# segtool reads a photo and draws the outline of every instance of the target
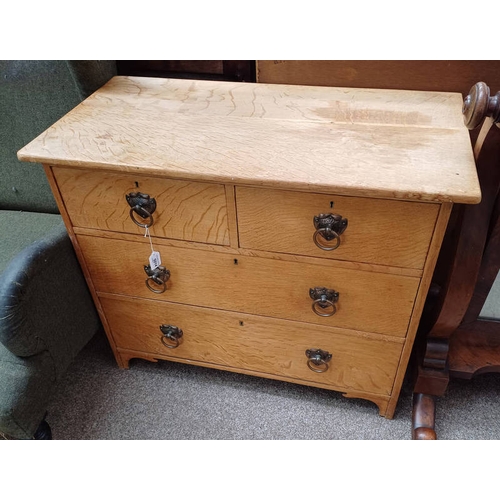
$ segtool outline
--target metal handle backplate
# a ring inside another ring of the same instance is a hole
[[[340,215],[331,213],[327,214],[320,214],[313,217],[313,223],[316,230],[313,235],[313,240],[316,246],[322,250],[331,251],[339,247],[341,243],[340,235],[343,234],[346,229],[348,224],[348,220]]]
[[[159,294],[164,292],[167,288],[166,284],[170,277],[170,271],[163,266],[159,266],[153,270],[149,265],[145,265],[144,270],[148,277],[145,282],[148,289],[153,292]],[[156,285],[160,288],[153,287],[152,284]]]
[[[153,214],[156,209],[156,202],[155,198],[151,198],[150,195],[138,192],[132,192],[126,195],[126,200],[131,208],[129,214],[134,223],[139,226],[145,228],[151,227],[154,223]],[[137,219],[134,214],[136,214],[142,219]]]
[[[183,331],[176,326],[163,324],[159,327],[162,334],[161,341],[164,346],[171,349],[177,348],[180,344],[181,339],[183,336]]]
[[[309,297],[313,300],[312,309],[317,316],[328,317],[333,316],[337,312],[337,308],[336,304],[339,299],[339,292],[332,289],[328,289],[324,287],[317,287],[309,289]]]
[[[322,373],[327,371],[329,367],[328,363],[332,358],[332,354],[326,351],[319,349],[308,349],[305,353],[308,359],[307,364],[309,369],[317,373]]]

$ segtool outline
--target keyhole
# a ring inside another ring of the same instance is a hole
[[[332,209],[334,206],[334,202],[332,201],[330,201],[330,208]]]
[[[135,187],[138,188],[139,188],[139,184],[136,180],[135,182]]]
[[[238,259],[234,259],[234,264],[237,265],[238,265]]]
[[[244,326],[244,322],[243,321],[239,321],[239,325],[242,326]]]

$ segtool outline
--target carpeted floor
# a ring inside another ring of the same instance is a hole
[[[119,370],[104,335],[97,335],[72,364],[51,403],[48,418],[55,440],[336,440],[411,440],[411,386],[405,382],[394,419],[388,420],[379,416],[377,407],[369,401],[346,399],[340,393],[293,384],[170,362],[153,363],[142,360],[132,360],[130,370]],[[469,381],[452,381],[445,397],[438,399],[436,430],[440,440],[500,440],[500,374],[488,374]]]

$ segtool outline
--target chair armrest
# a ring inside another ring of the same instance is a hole
[[[88,288],[64,226],[60,225],[42,239],[35,242],[17,254],[11,261],[0,277],[0,342],[15,355],[24,357],[48,351],[54,360],[58,374],[62,373],[78,353],[100,327],[100,322]]]

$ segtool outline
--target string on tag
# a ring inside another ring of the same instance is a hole
[[[144,237],[148,237],[151,249],[151,254],[149,258],[149,261],[151,270],[155,269],[161,265],[161,261],[160,254],[159,252],[154,250],[150,232],[148,227],[146,227]]]
[[[154,250],[150,233],[149,228],[150,227],[146,227],[144,237],[148,237],[149,238],[150,248],[151,246],[151,251],[154,252]]]

